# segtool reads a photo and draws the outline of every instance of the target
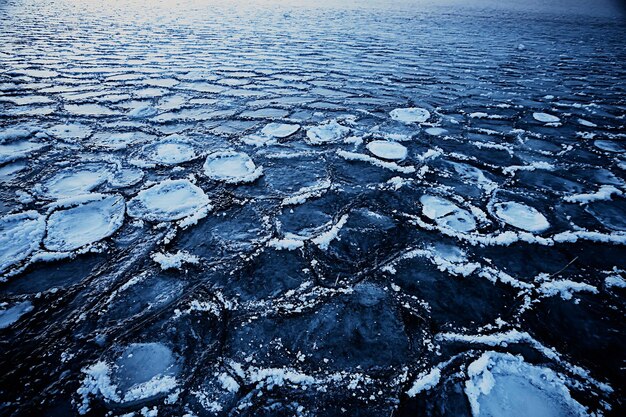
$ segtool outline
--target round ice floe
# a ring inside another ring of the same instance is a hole
[[[448,200],[436,196],[428,195],[424,195],[419,199],[422,206],[422,214],[434,221],[438,226],[449,228],[459,232],[468,232],[476,229],[476,223],[474,217],[467,211],[460,208]]]
[[[263,171],[262,167],[257,167],[253,161],[246,153],[231,151],[224,151],[222,152],[216,152],[208,156],[203,167],[205,175],[212,179],[222,181],[228,183],[245,183],[252,182],[261,176]]]
[[[544,215],[534,208],[517,202],[503,202],[494,204],[494,213],[497,218],[506,223],[517,228],[530,232],[541,232],[547,229],[550,225]]]
[[[34,211],[27,212],[9,215],[0,218],[0,274],[13,265],[26,259],[34,250],[38,248],[45,232],[45,218]]]
[[[538,121],[545,123],[556,123],[560,121],[559,117],[549,114],[540,112],[537,112],[533,113],[533,118]]]
[[[151,221],[171,221],[178,220],[191,215],[209,204],[209,200],[204,191],[187,180],[165,180],[147,189],[140,191],[128,204],[128,214],[132,217],[139,218]]]
[[[33,304],[29,301],[23,301],[16,304],[8,308],[0,308],[0,330],[8,327],[19,320],[22,316],[28,313],[33,310]]]
[[[51,198],[55,198],[68,197],[86,193],[91,191],[108,180],[111,174],[107,166],[103,164],[85,164],[63,169],[58,172],[35,189],[41,195]]]
[[[124,221],[125,205],[123,197],[116,195],[107,195],[98,194],[86,199],[75,207],[59,209],[53,212],[47,220],[46,236],[44,240],[44,245],[48,250],[65,252],[74,250],[89,244],[94,243],[112,235],[120,228]]]
[[[154,136],[141,132],[136,131],[134,132],[100,132],[93,135],[91,142],[96,146],[116,150],[124,149],[131,145],[148,142],[154,139]]]
[[[165,139],[162,141],[144,146],[141,153],[151,162],[163,165],[174,165],[190,161],[198,157],[199,154],[193,145],[181,139],[175,137],[171,137]]]
[[[572,398],[563,377],[548,368],[532,365],[526,362],[520,357],[504,353],[486,352],[478,359],[469,365],[467,371],[469,378],[465,384],[465,392],[469,400],[473,417],[518,417],[533,416],[550,417],[573,416],[583,416],[587,415],[584,407]]]
[[[402,160],[406,158],[407,154],[407,148],[399,143],[382,140],[377,140],[375,141],[369,142],[366,146],[369,151],[374,155],[380,158],[390,160]]]
[[[344,126],[340,125],[337,121],[333,120],[313,127],[308,128],[306,135],[307,137],[307,142],[314,145],[324,144],[338,141],[344,138],[350,133],[350,129]]]
[[[50,134],[55,137],[63,140],[78,139],[84,139],[91,135],[92,131],[90,127],[86,125],[80,124],[59,124],[54,126],[53,126],[46,131]]]
[[[277,138],[284,138],[292,135],[297,132],[300,128],[300,124],[288,124],[274,123],[270,123],[264,127],[261,132],[265,136]]]
[[[430,117],[430,113],[428,110],[421,108],[414,107],[412,108],[400,108],[392,110],[390,113],[391,119],[399,121],[405,123],[422,123],[427,121]]]

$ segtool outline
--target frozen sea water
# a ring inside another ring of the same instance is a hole
[[[187,416],[358,417],[565,415],[624,416],[626,238],[625,23],[609,0],[585,1],[406,0],[398,1],[211,0],[143,1],[6,0],[0,9],[0,416]]]

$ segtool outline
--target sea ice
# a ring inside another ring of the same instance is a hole
[[[494,204],[494,215],[502,221],[517,228],[530,232],[541,232],[549,228],[551,226],[544,215],[534,208],[517,202],[502,202]]]
[[[212,179],[232,184],[253,182],[261,176],[263,172],[263,167],[257,167],[253,161],[246,153],[231,151],[221,151],[210,154],[207,158],[203,167],[205,175]]]
[[[123,197],[116,195],[95,194],[87,200],[71,208],[56,209],[49,217],[47,221],[47,234],[44,240],[45,247],[50,250],[63,252],[75,250],[81,247],[101,240],[112,235],[120,228],[124,221],[125,203]]]
[[[407,154],[407,148],[399,143],[382,140],[374,140],[376,141],[369,142],[366,146],[369,151],[374,155],[380,158],[388,160],[402,160],[406,158]]]
[[[26,212],[9,215],[0,218],[0,274],[13,265],[27,258],[32,252],[38,248],[45,232],[45,218],[35,211],[28,211]]]
[[[198,187],[187,180],[165,180],[147,189],[141,191],[133,199],[128,202],[128,214],[132,217],[152,221],[172,221],[181,219],[192,215],[209,204],[209,199],[201,188]]]
[[[541,417],[587,416],[586,409],[572,398],[563,377],[548,368],[533,365],[526,362],[520,357],[505,353],[487,352],[470,364],[467,371],[469,378],[465,384],[465,391],[470,403],[473,417],[524,417],[528,416]]]
[[[430,113],[428,110],[421,108],[414,107],[412,108],[398,108],[391,111],[390,115],[393,120],[399,121],[406,124],[415,123],[422,123],[427,121],[430,117]]]

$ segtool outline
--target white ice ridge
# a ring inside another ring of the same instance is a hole
[[[184,263],[191,264],[198,264],[201,260],[196,256],[184,251],[179,251],[175,253],[168,253],[158,252],[151,255],[151,257],[155,262],[159,264],[162,270],[173,269],[180,269]]]
[[[410,108],[398,108],[391,111],[390,115],[393,120],[399,121],[406,124],[415,123],[422,123],[427,121],[430,117],[430,112],[426,109],[415,107]]]
[[[366,146],[369,151],[374,155],[379,158],[390,160],[404,160],[407,156],[407,148],[399,143],[383,140],[374,140],[376,141],[369,142]]]
[[[571,397],[565,378],[547,367],[538,366],[527,363],[521,356],[516,356],[506,353],[488,351],[468,366],[467,373],[469,378],[465,384],[465,392],[469,400],[473,417],[485,416],[490,417],[549,417],[572,416],[587,416],[587,410]]]
[[[46,249],[53,251],[66,252],[74,250],[89,244],[94,243],[110,236],[120,228],[124,221],[125,207],[124,197],[117,195],[91,194],[86,199],[72,207],[57,209],[51,213],[47,220],[46,235],[44,242]]]
[[[294,250],[303,247],[306,241],[310,241],[322,249],[326,250],[334,239],[337,239],[340,231],[347,221],[349,216],[348,214],[344,214],[335,224],[331,225],[329,229],[314,237],[294,235],[295,234],[288,234],[282,239],[275,238],[268,241],[267,246],[280,250]]]
[[[14,265],[26,259],[34,251],[39,248],[40,243],[45,233],[45,217],[34,211],[28,211],[26,212],[3,216],[0,220],[0,273],[2,273]]]
[[[544,215],[534,208],[517,202],[500,202],[493,205],[493,213],[495,217],[508,224],[522,230],[536,233],[544,231],[550,227],[550,225]]]
[[[330,189],[332,184],[330,180],[324,179],[310,186],[304,187],[297,191],[294,196],[287,197],[283,199],[281,205],[285,206],[301,204],[308,200],[309,198],[318,197],[320,196]]]
[[[441,378],[441,370],[435,366],[433,369],[428,372],[424,372],[418,375],[411,388],[407,392],[408,397],[413,397],[421,392],[429,390],[435,387],[439,382]]]
[[[415,172],[416,170],[414,166],[410,165],[405,166],[399,165],[393,162],[387,162],[371,156],[359,153],[352,152],[341,150],[337,150],[337,154],[341,157],[347,160],[360,161],[367,162],[376,166],[390,170],[395,171],[406,174],[410,174]]]
[[[231,151],[220,151],[208,155],[203,167],[204,174],[210,178],[216,180],[231,184],[244,183],[248,183],[253,182],[263,174],[263,167],[257,167],[251,158],[246,153]]]
[[[188,180],[165,180],[159,183],[141,191],[133,199],[128,202],[128,214],[132,217],[138,218],[150,221],[173,221],[191,216],[209,205],[209,199],[202,189],[193,184]]]
[[[568,231],[557,233],[551,236],[538,236],[528,232],[523,231],[519,232],[512,231],[508,231],[489,234],[467,233],[460,233],[447,227],[443,227],[426,223],[417,216],[404,213],[403,215],[411,219],[410,221],[420,227],[426,230],[436,230],[444,235],[464,241],[472,245],[485,246],[508,246],[517,242],[522,242],[547,246],[552,246],[559,243],[574,243],[578,241],[584,241],[608,243],[618,245],[626,245],[626,232],[615,232],[608,234],[595,231],[584,230]]]
[[[602,185],[597,192],[593,193],[589,193],[577,194],[569,196],[564,197],[563,200],[567,202],[583,204],[594,202],[594,201],[611,200],[612,196],[615,195],[619,196],[624,195],[622,191],[615,187],[610,185]]]

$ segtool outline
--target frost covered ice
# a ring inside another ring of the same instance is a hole
[[[45,232],[45,217],[34,211],[27,211],[27,212],[3,216],[0,220],[0,273],[4,272],[10,267],[24,260],[38,248]]]
[[[371,153],[380,158],[390,160],[402,160],[406,158],[408,152],[406,147],[396,142],[385,141],[381,140],[378,140],[367,143],[367,148]]]
[[[409,124],[412,123],[422,123],[427,121],[431,116],[429,111],[425,109],[416,107],[410,108],[400,108],[392,110],[390,113],[391,118],[400,122]]]
[[[170,221],[179,220],[192,215],[201,210],[209,205],[209,199],[202,189],[192,183],[188,180],[165,180],[161,182],[141,191],[132,199],[128,203],[128,212],[129,216],[150,221]]]

